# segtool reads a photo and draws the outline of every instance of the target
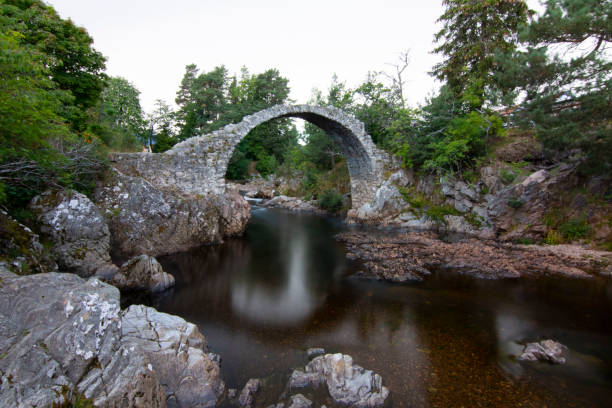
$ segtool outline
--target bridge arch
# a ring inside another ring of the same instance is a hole
[[[363,123],[338,108],[306,105],[278,105],[244,117],[238,124],[231,124],[208,134],[190,138],[176,145],[166,153],[120,153],[113,155],[112,161],[115,168],[129,175],[139,175],[154,186],[188,194],[205,195],[209,193],[220,194],[224,193],[226,188],[225,174],[232,154],[239,142],[255,127],[265,122],[278,118],[294,117],[303,119],[316,125],[328,133],[339,146],[346,159],[350,177],[352,206],[356,210],[374,199],[377,189],[384,181],[384,169],[389,165],[393,166],[389,155],[377,148],[365,130]]]
[[[363,123],[338,108],[306,105],[277,105],[245,117],[238,124],[231,124],[209,134],[193,137],[178,144],[164,154],[178,163],[178,157],[184,157],[194,164],[187,178],[191,178],[194,184],[194,190],[198,189],[197,185],[208,181],[207,190],[222,191],[225,187],[225,174],[231,157],[238,143],[253,129],[259,125],[278,118],[301,118],[321,128],[337,143],[347,162],[351,183],[352,208],[358,208],[372,200],[377,188],[383,181],[383,168],[389,157],[376,147],[364,127]],[[198,171],[195,169],[203,164],[207,170],[202,169],[206,174],[196,178]]]

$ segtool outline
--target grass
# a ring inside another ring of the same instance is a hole
[[[583,217],[579,219],[572,219],[567,221],[563,223],[559,226],[559,230],[562,235],[565,239],[570,241],[587,238],[591,231],[590,225],[586,221]]]
[[[485,219],[477,214],[473,212],[469,212],[469,213],[464,214],[464,217],[467,222],[471,225],[477,229],[480,229],[484,225]]]
[[[503,183],[507,185],[512,183],[516,178],[517,176],[514,172],[503,169],[501,173],[501,179]]]
[[[522,237],[514,240],[515,245],[516,244],[525,245],[532,245],[536,244],[536,241],[534,239],[527,237]]]
[[[461,213],[453,207],[448,205],[444,205],[440,206],[436,205],[431,205],[425,210],[425,214],[427,218],[437,224],[446,224],[445,216],[450,215],[461,215]]]
[[[556,230],[550,229],[548,232],[544,242],[549,245],[558,245],[562,243],[563,241],[563,237]]]

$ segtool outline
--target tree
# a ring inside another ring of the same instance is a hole
[[[39,0],[3,0],[0,6],[0,25],[6,30],[20,33],[19,43],[23,45],[30,45],[48,57],[45,62],[49,75],[59,89],[69,92],[73,98],[63,100],[62,116],[69,122],[73,129],[83,132],[87,126],[87,110],[96,104],[103,88],[106,77],[104,73],[105,67],[105,58],[92,47],[93,41],[85,29],[75,26],[72,21],[61,19],[52,7]]]
[[[480,108],[484,103],[486,88],[495,85],[495,51],[507,52],[516,48],[516,38],[519,25],[527,21],[529,10],[524,0],[444,0],[445,10],[438,20],[445,25],[435,36],[435,41],[440,44],[433,52],[443,55],[444,60],[433,67],[432,74],[442,81],[446,82],[457,96],[464,97],[476,108]]]
[[[580,148],[586,155],[583,170],[605,173],[611,171],[612,143],[612,132],[610,128],[612,117],[612,63],[609,57],[608,48],[612,39],[610,24],[612,20],[612,2],[599,0],[548,0],[543,15],[534,18],[521,32],[519,37],[524,49],[498,55],[502,69],[498,75],[499,79],[516,99],[509,102],[514,111],[513,118],[516,124],[526,127],[534,127],[543,143],[549,158],[564,157],[573,149]]]
[[[383,75],[387,77],[391,81],[393,90],[396,94],[396,98],[400,101],[401,108],[405,108],[404,87],[405,79],[404,81],[403,74],[407,68],[410,62],[409,55],[409,50],[400,52],[397,62],[386,64],[394,67],[394,72],[391,74],[384,72],[383,71]]]
[[[107,81],[107,85],[102,94],[99,108],[99,115],[98,126],[94,127],[94,131],[101,133],[101,136],[107,145],[113,149],[124,150],[137,149],[141,147],[146,138],[145,124],[139,98],[140,92],[127,79],[120,77],[112,77]],[[103,131],[101,126],[106,126],[107,130]]]
[[[24,207],[34,195],[51,186],[64,186],[87,190],[91,187],[94,179],[104,166],[99,147],[95,141],[87,136],[80,137],[71,131],[60,114],[64,104],[69,103],[73,97],[69,92],[58,89],[51,77],[47,62],[49,57],[33,46],[21,43],[23,34],[9,30],[0,33],[0,202],[12,211]]]
[[[146,121],[148,130],[148,145],[150,150],[157,153],[163,152],[169,149],[178,141],[174,136],[174,130],[173,132],[175,114],[171,107],[163,100],[159,99],[155,101],[155,107],[153,111],[147,115]]]
[[[355,103],[353,110],[356,117],[363,122],[367,131],[372,137],[373,141],[380,147],[384,147],[389,138],[388,130],[391,124],[396,117],[398,109],[401,108],[401,102],[398,98],[398,94],[383,84],[379,79],[379,73],[369,72],[366,81],[359,86],[354,92],[355,98],[358,102]]]
[[[177,119],[180,128],[179,139],[183,140],[194,136],[208,133],[228,123],[221,120],[227,108],[226,92],[228,84],[227,69],[223,66],[219,66],[207,73],[199,73],[195,64],[186,66],[186,71],[177,94],[176,102],[179,107],[177,114]]]

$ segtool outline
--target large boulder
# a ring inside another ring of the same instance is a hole
[[[45,249],[39,240],[39,236],[29,228],[16,221],[4,211],[0,209],[0,264],[15,273],[23,275],[28,274],[49,272],[57,269],[57,265],[50,254]]]
[[[219,368],[204,351],[205,340],[195,326],[178,317],[165,314],[144,306],[133,306],[124,312],[119,308],[119,290],[94,278],[85,280],[73,274],[50,273],[18,277],[0,266],[0,402],[0,406],[29,406],[48,407],[90,400],[95,406],[108,407],[130,406],[139,407],[207,407],[214,406],[223,392],[224,385],[219,376]]]
[[[119,289],[128,290],[145,290],[154,293],[163,291],[175,285],[175,278],[170,274],[165,272],[159,262],[154,258],[147,255],[140,255],[129,260],[122,265],[117,273],[112,278],[110,282]]]
[[[126,257],[143,254],[155,256],[183,251],[208,243],[217,243],[222,241],[223,237],[242,234],[250,215],[250,206],[238,193],[229,193],[225,195],[189,195],[179,189],[159,188],[140,176],[129,176],[114,169],[103,184],[98,186],[94,194],[95,200],[103,211],[108,220],[111,233],[113,253],[119,256]]]
[[[214,360],[218,357],[205,352],[206,340],[195,325],[179,317],[159,312],[152,308],[139,305],[132,305],[123,313],[121,321],[121,330],[122,340],[135,349],[143,353],[150,359],[153,371],[157,373],[165,391],[166,401],[169,407],[214,407],[225,391],[225,383],[221,380],[219,366]]]
[[[289,381],[290,388],[302,388],[310,386],[318,387],[319,385],[326,384],[329,393],[335,402],[339,404],[357,407],[366,407],[370,408],[383,406],[385,401],[389,394],[389,390],[382,385],[382,376],[354,364],[351,356],[339,353],[316,357],[307,364],[304,370],[294,370]]]
[[[30,205],[41,225],[41,232],[49,237],[53,242],[53,252],[61,270],[76,273],[84,278],[95,274],[103,276],[113,275],[117,269],[112,263],[109,253],[110,243],[110,235],[108,227],[104,218],[98,209],[88,197],[75,191],[63,190],[61,191],[48,191],[34,198]]]

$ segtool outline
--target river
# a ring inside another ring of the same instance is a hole
[[[255,207],[244,237],[230,240],[219,246],[209,246],[160,258],[163,267],[176,277],[176,287],[152,299],[152,304],[161,311],[178,315],[198,325],[212,350],[222,356],[221,369],[228,388],[241,388],[249,378],[267,378],[264,391],[257,401],[257,407],[275,403],[293,368],[302,367],[308,362],[305,349],[322,346],[326,351],[350,354],[356,363],[380,374],[391,392],[387,405],[395,407],[518,407],[609,407],[612,399],[612,289],[605,285],[573,280],[481,281],[463,278],[435,277],[424,283],[399,285],[351,277],[361,266],[347,260],[343,246],[333,239],[333,235],[349,228],[337,219]],[[542,340],[552,338],[568,346],[568,362],[563,365],[518,362],[513,356],[521,352],[521,342]]]

